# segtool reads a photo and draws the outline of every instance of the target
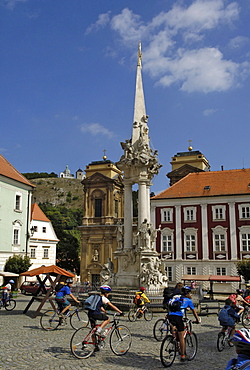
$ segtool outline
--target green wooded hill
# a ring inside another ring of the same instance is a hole
[[[38,178],[30,180],[36,187],[33,193],[32,202],[41,203],[48,203],[54,206],[64,206],[71,209],[79,208],[82,209],[83,207],[83,185],[81,184],[81,180],[76,179],[56,178]]]

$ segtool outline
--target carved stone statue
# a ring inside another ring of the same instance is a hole
[[[105,264],[104,264],[100,273],[101,281],[102,284],[108,284],[111,278],[113,277],[114,273],[114,265],[110,258],[108,258],[108,262]]]
[[[150,230],[149,225],[146,218],[144,220],[140,226],[139,229],[138,234],[140,238],[140,248],[143,249],[149,249],[150,245]]]
[[[117,225],[117,237],[116,235],[117,241],[117,249],[123,249],[124,243],[124,235],[122,223],[120,220],[119,223]]]
[[[95,249],[92,257],[92,261],[97,262],[98,262],[99,258],[99,253],[97,249]]]

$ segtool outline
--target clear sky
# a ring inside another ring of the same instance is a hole
[[[104,148],[108,158],[116,163],[123,153],[120,142],[130,138],[132,130],[138,41],[142,41],[143,63],[143,79],[151,148],[159,150],[159,162],[163,165],[158,176],[154,178],[152,189],[156,194],[169,186],[169,181],[166,175],[171,169],[170,158],[178,152],[186,151],[189,145],[188,140],[192,140],[193,150],[200,150],[209,161],[212,170],[244,168],[250,168],[250,100],[250,0],[186,0],[180,1],[160,0],[0,0],[0,106],[0,153],[5,157],[21,172],[55,172],[59,174],[68,165],[72,173],[93,161],[102,159]]]

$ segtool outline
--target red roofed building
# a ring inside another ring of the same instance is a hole
[[[30,211],[32,191],[35,187],[32,183],[27,180],[20,172],[1,155],[0,156],[0,271],[3,271],[7,259],[15,254],[19,254],[24,255],[28,253],[28,247],[30,231]]]
[[[56,264],[56,246],[59,241],[56,235],[52,225],[50,221],[38,205],[37,203],[33,203],[31,207],[31,233],[28,253],[31,259],[32,265],[29,269],[33,269],[41,266],[42,265],[48,266]]]
[[[250,169],[190,173],[170,187],[159,194],[151,198],[151,219],[154,223],[157,230],[161,224],[161,232],[158,232],[158,237],[156,243],[156,248],[164,261],[170,282],[176,282],[181,280],[183,274],[196,275],[237,275],[235,263],[238,259],[250,258]],[[226,288],[220,284],[216,289],[220,291]]]

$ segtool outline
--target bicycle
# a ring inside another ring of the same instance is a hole
[[[242,324],[245,328],[249,329],[250,327],[250,310],[249,306],[246,306],[244,309],[244,310],[241,315],[241,318]]]
[[[16,301],[13,299],[9,297],[7,297],[4,302],[3,298],[0,299],[0,310],[3,306],[7,311],[12,311],[16,306]]]
[[[77,306],[75,309],[71,308],[66,312],[65,317],[60,317],[59,315],[62,309],[59,305],[56,310],[51,309],[44,312],[40,319],[40,324],[43,330],[50,331],[57,330],[58,326],[62,326],[67,324],[67,320],[69,317],[71,327],[76,330],[80,328],[88,325],[89,321],[87,313],[82,309],[79,309]]]
[[[225,348],[228,343],[229,347],[233,347],[234,346],[232,342],[230,340],[230,336],[232,328],[229,326],[223,326],[223,329],[226,331],[220,331],[218,335],[217,342],[217,348],[219,352],[222,352],[224,348]]]
[[[133,322],[139,319],[143,316],[146,321],[151,321],[153,317],[153,312],[145,305],[142,307],[138,307],[136,306],[132,308],[129,310],[128,317],[129,321]],[[140,312],[143,311],[142,313]]]
[[[168,314],[167,314],[164,319],[158,319],[155,323],[153,329],[153,333],[154,337],[157,341],[161,341],[170,333],[171,329],[170,323],[168,319]]]
[[[174,331],[171,335],[168,335],[163,339],[160,350],[160,354],[161,362],[164,367],[170,367],[173,363],[176,357],[176,353],[180,353],[180,343],[178,339],[178,331]],[[184,336],[186,347],[186,354],[189,358],[188,357],[188,362],[194,359],[197,353],[198,345],[196,333],[192,332],[192,323],[190,319],[184,319]]]
[[[86,327],[81,328],[76,331],[72,336],[70,343],[71,352],[76,358],[81,359],[85,359],[89,357],[94,353],[104,348],[105,344],[105,340],[110,333],[109,341],[110,347],[113,353],[118,356],[126,354],[130,348],[132,340],[130,331],[127,327],[123,325],[119,325],[119,321],[117,318],[117,313],[115,313],[113,317],[113,321],[110,322],[111,326],[105,328],[103,336],[96,335],[96,330],[101,325],[96,325],[92,328]]]

